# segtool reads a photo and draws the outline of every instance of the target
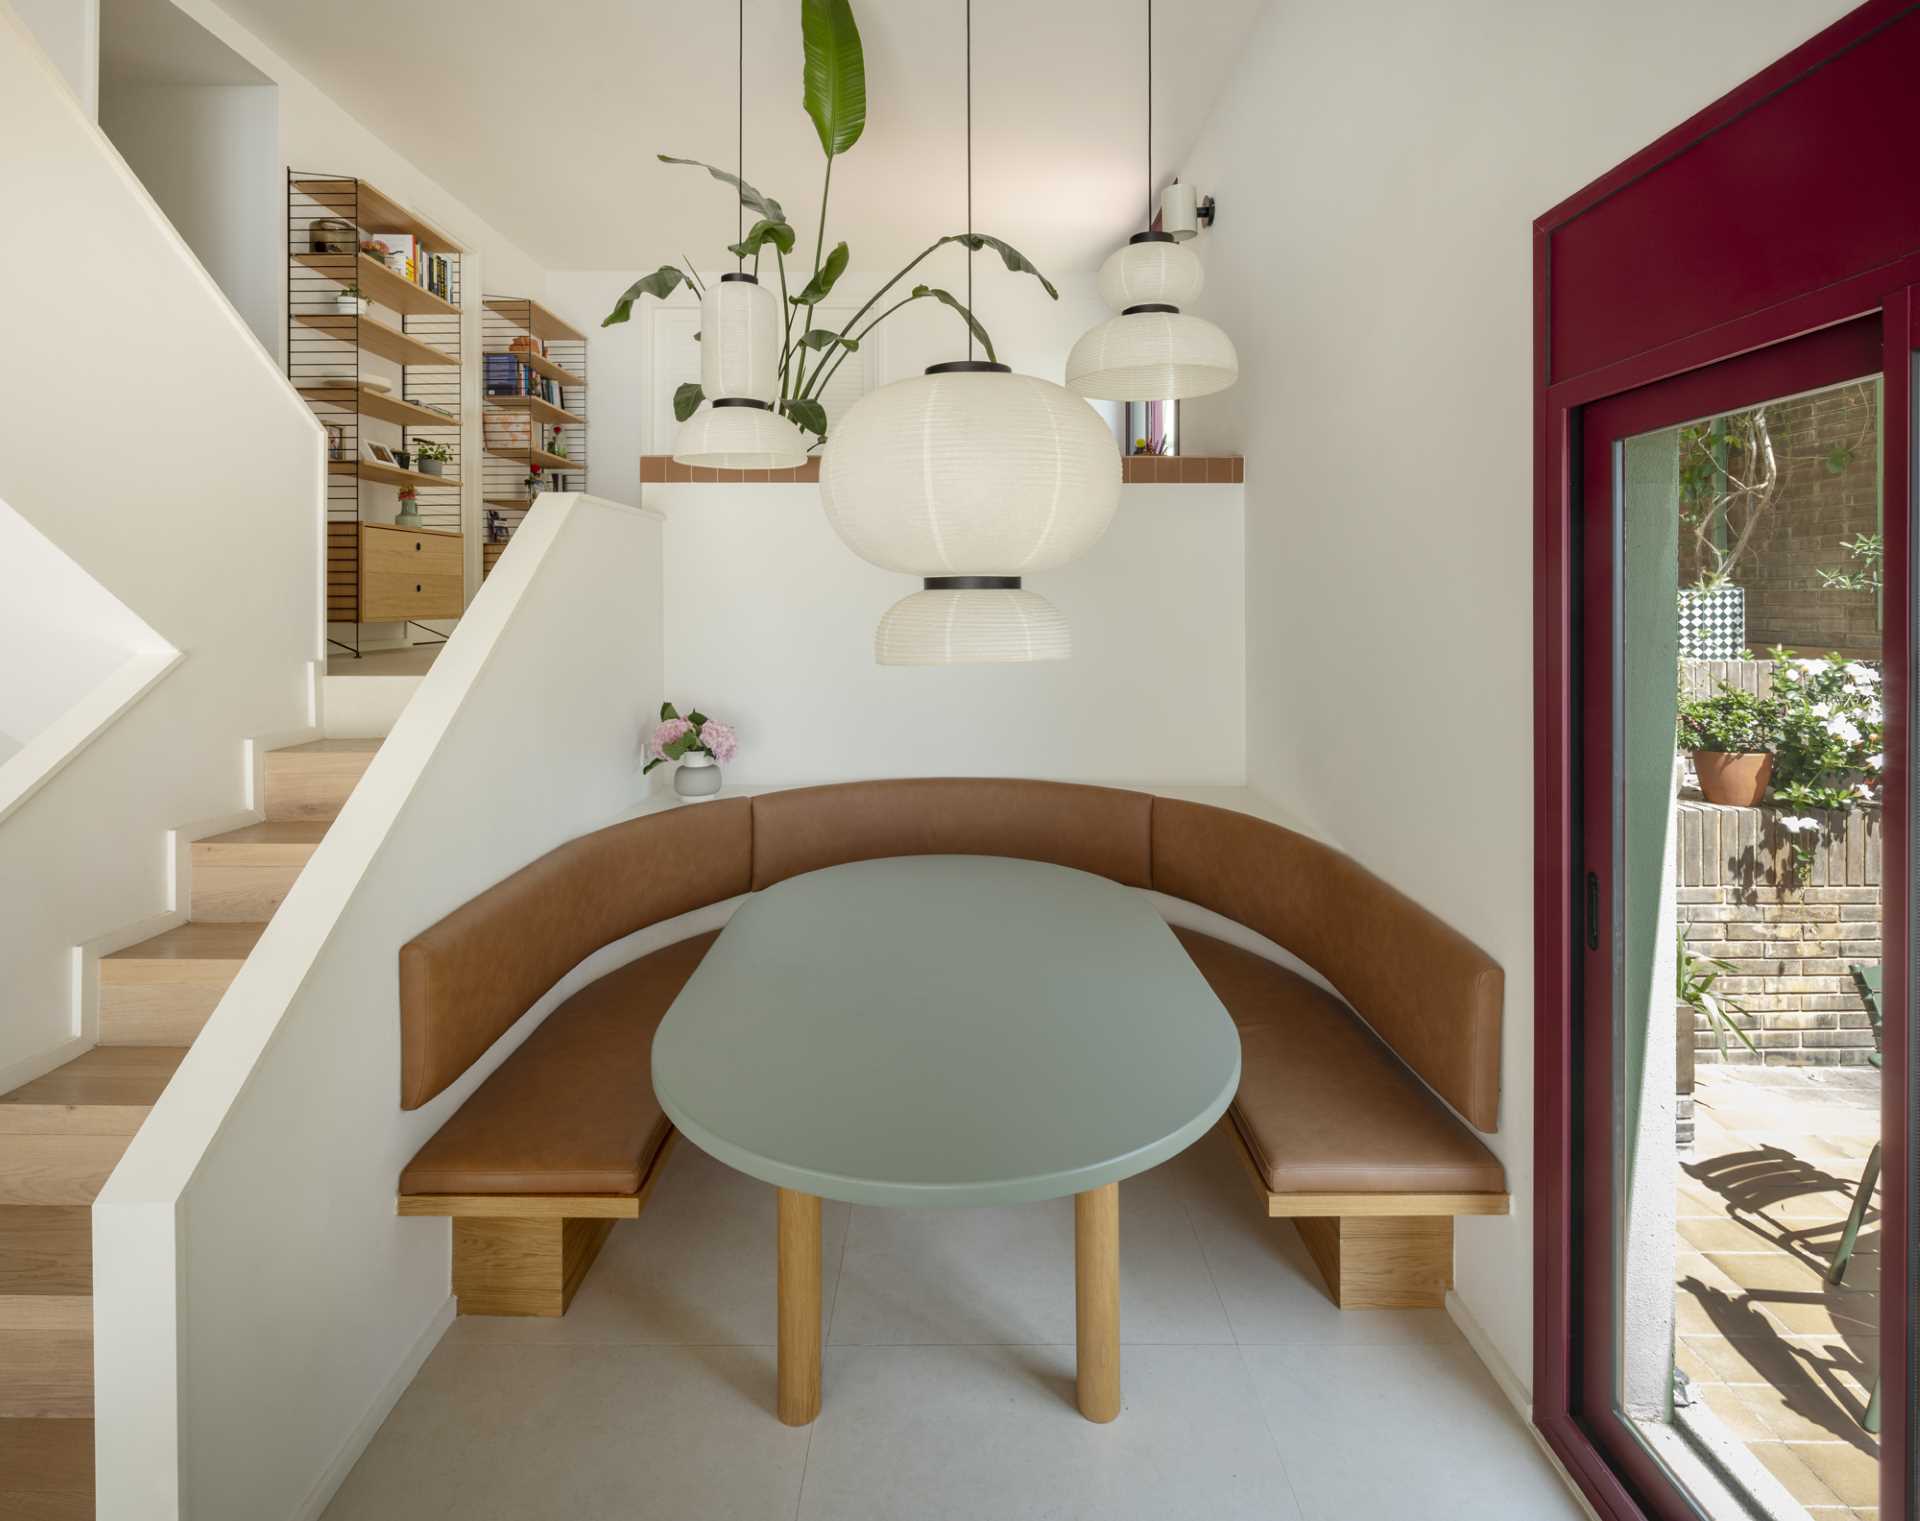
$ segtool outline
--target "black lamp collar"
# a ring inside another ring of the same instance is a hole
[[[1171,233],[1157,230],[1148,230],[1134,234],[1129,237],[1129,244],[1152,243],[1160,242],[1171,243],[1178,241]]]
[[[714,409],[736,407],[753,408],[770,411],[774,410],[772,404],[758,399],[727,397],[714,399],[711,404]]]
[[[943,576],[924,578],[923,585],[925,590],[1019,590],[1023,581],[1017,576]]]
[[[733,282],[741,282],[751,284],[759,284],[757,276],[749,272],[724,272],[719,278],[722,283]]]
[[[1180,309],[1174,305],[1163,303],[1142,303],[1124,308],[1121,315],[1131,315],[1145,313],[1162,313],[1177,314]]]
[[[1011,373],[1010,366],[995,362],[966,360],[946,362],[929,366],[925,369],[925,374],[930,375],[954,373]]]

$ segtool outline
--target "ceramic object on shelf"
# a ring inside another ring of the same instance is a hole
[[[674,772],[673,782],[675,793],[682,797],[695,799],[712,797],[722,789],[722,769],[712,757],[701,752],[691,752],[681,759]]]

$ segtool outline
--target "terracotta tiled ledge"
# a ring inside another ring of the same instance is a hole
[[[1240,484],[1244,482],[1244,461],[1242,456],[1135,456],[1122,459],[1124,484]],[[820,464],[817,457],[796,468],[781,470],[731,470],[687,466],[676,463],[669,455],[642,455],[640,465],[641,483],[777,483],[818,482]]]

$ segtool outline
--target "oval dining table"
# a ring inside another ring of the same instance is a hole
[[[884,1207],[1006,1205],[1075,1196],[1077,1406],[1089,1421],[1112,1421],[1121,1406],[1118,1183],[1173,1157],[1204,1134],[1231,1103],[1240,1077],[1240,1042],[1229,1015],[1145,896],[1102,877],[1047,863],[983,855],[880,858],[814,870],[756,892],[739,907],[661,1022],[652,1049],[652,1075],[659,1106],[684,1137],[721,1162],[778,1189],[778,1419],[791,1426],[811,1423],[821,1407],[821,1199]]]

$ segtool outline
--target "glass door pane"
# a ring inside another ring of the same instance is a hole
[[[1883,663],[1880,380],[1876,375],[1610,441],[1617,548],[1612,1010],[1613,1409],[1705,1515],[1875,1516],[1878,1496],[1880,1021]]]

